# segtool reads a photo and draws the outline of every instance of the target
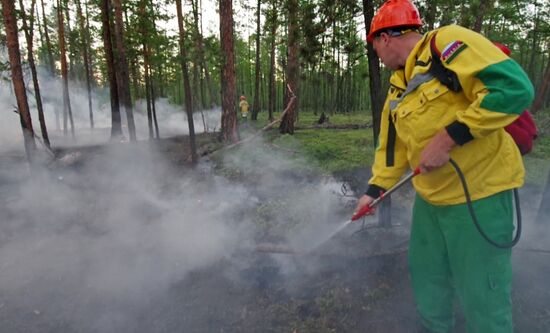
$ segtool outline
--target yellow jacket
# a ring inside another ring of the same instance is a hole
[[[242,114],[245,115],[248,113],[249,105],[247,101],[245,100],[241,100],[239,104],[240,109]]]
[[[388,189],[398,181],[407,168],[414,169],[419,163],[421,152],[435,134],[444,128],[459,145],[451,151],[451,158],[457,162],[465,176],[472,200],[477,200],[508,189],[519,187],[523,184],[524,169],[520,153],[512,139],[503,128],[516,119],[519,114],[530,105],[534,97],[533,87],[526,74],[516,62],[509,58],[484,37],[470,30],[457,26],[447,26],[437,30],[426,33],[409,55],[404,69],[395,71],[390,79],[390,87],[383,110],[379,141],[367,194],[372,195],[377,188]],[[449,163],[441,168],[414,178],[413,183],[417,193],[430,203],[438,205],[465,203],[463,188],[453,167]],[[455,72],[462,87],[462,91],[454,92],[428,73],[431,61],[430,41],[436,32],[435,44],[440,52],[441,63],[447,68]]]

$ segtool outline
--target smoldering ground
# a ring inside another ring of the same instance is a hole
[[[252,252],[256,242],[265,240],[306,243],[308,238],[318,238],[343,217],[339,215],[342,209],[335,182],[313,182],[311,177],[290,172],[294,166],[279,155],[259,150],[250,145],[234,151],[224,165],[243,174],[243,179],[233,179],[215,175],[210,164],[201,165],[196,171],[179,171],[156,152],[155,145],[143,142],[138,144],[114,144],[108,147],[88,148],[76,163],[43,171],[29,178],[12,175],[11,170],[25,170],[23,158],[12,158],[2,171],[2,199],[0,240],[0,318],[6,323],[0,331],[65,331],[94,332],[137,331],[139,318],[149,318],[151,300],[161,300],[176,285],[186,289],[186,280],[191,272],[216,267],[212,272],[242,286],[257,280],[253,275],[257,262],[241,254]],[[231,163],[243,152],[257,156],[254,162]],[[283,262],[272,261],[282,271],[294,269]],[[271,211],[256,215],[248,214],[259,206]],[[188,308],[187,315],[194,316]]]
[[[348,218],[353,208],[353,199],[341,196],[340,183],[311,171],[304,160],[288,158],[290,153],[280,151],[260,141],[225,152],[192,172],[172,163],[180,148],[159,149],[160,142],[119,143],[103,147],[78,148],[82,155],[69,165],[60,164],[29,178],[23,155],[18,120],[15,113],[14,132],[1,144],[16,143],[17,150],[0,154],[0,332],[213,332],[301,331],[318,332],[328,329],[351,332],[409,332],[415,320],[414,306],[407,274],[406,252],[369,259],[364,255],[378,246],[399,247],[407,237],[412,192],[410,188],[396,194],[392,213],[399,226],[386,231],[375,228],[356,234],[358,224],[345,229],[314,253],[307,252]],[[547,284],[549,264],[544,255],[515,251],[514,312],[517,332],[547,332],[550,324]],[[548,242],[546,222],[533,220],[542,192],[541,183],[522,188],[522,204],[524,208],[524,237],[518,246],[544,248]],[[167,133],[185,134],[186,121],[176,108],[171,111],[157,110]],[[296,251],[299,255],[255,253],[255,246],[266,243],[283,245]],[[109,132],[89,131],[90,142],[78,134],[84,131],[78,126],[77,143],[107,142]],[[86,127],[87,102],[79,102],[74,108],[76,125]],[[146,123],[144,117],[139,122],[143,138],[148,136]],[[102,120],[108,128],[110,118],[97,116],[99,129]],[[161,151],[170,153],[168,160]],[[58,141],[64,137],[56,132]]]

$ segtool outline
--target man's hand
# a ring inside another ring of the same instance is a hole
[[[449,135],[445,129],[443,129],[435,135],[421,153],[419,166],[421,173],[429,172],[442,166],[446,164],[450,159],[450,152],[454,146],[456,146],[455,142]]]
[[[359,199],[355,210],[353,215],[357,214],[362,208],[371,204],[374,200],[375,199],[365,194],[361,197]],[[375,209],[373,207],[373,209],[369,211],[364,215],[372,215],[375,213]]]

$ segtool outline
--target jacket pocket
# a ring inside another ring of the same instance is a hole
[[[406,96],[397,107],[399,117],[404,118],[413,113],[417,114],[421,114],[429,111],[435,107],[436,109],[440,109],[445,106],[446,101],[441,101],[445,98],[441,98],[450,90],[446,86],[442,85],[438,80],[432,78],[432,80],[421,85],[417,89]]]
[[[456,116],[447,111],[452,107],[451,104],[447,99],[448,88],[443,85],[438,81],[434,79],[421,85],[413,92],[406,96],[396,109],[397,119],[397,126],[399,126],[403,133],[418,144],[422,145],[438,131],[446,125],[452,122]]]

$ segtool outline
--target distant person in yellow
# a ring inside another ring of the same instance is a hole
[[[244,120],[246,120],[248,115],[249,107],[249,105],[247,101],[246,102],[246,97],[243,95],[240,96],[240,101],[239,106],[241,111],[241,115]]]

